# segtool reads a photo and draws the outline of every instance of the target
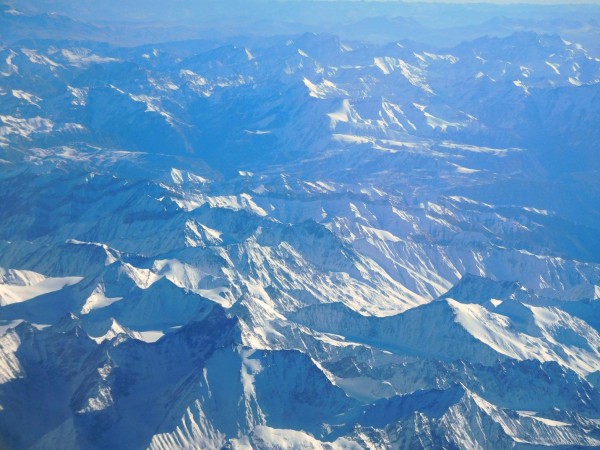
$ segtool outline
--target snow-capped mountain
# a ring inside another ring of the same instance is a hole
[[[37,16],[7,7],[0,12],[7,31],[0,50],[0,348],[0,449],[189,449],[590,448],[600,446],[600,192],[599,178],[600,60],[582,46],[556,35],[524,31],[501,37],[484,36],[446,47],[406,41],[387,43],[343,39],[327,32],[245,37],[121,47],[99,42],[108,24],[88,29],[89,40],[72,40],[92,25],[53,14]],[[19,26],[48,30],[43,39],[21,39]],[[394,20],[416,28],[418,22]]]

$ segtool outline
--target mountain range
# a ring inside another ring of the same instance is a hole
[[[396,28],[423,29],[417,20],[367,18],[349,23],[341,32],[266,33],[127,45],[103,38],[123,24],[94,23],[57,14],[25,12],[6,6],[0,14],[0,213],[0,449],[333,449],[444,448],[485,449],[594,448],[600,446],[600,162],[600,59],[583,45],[551,32],[557,24],[537,20],[540,30],[512,31],[516,20],[498,19],[510,31],[493,36],[474,32],[472,38],[444,46],[427,39],[384,41]],[[365,39],[347,38],[361,22]]]

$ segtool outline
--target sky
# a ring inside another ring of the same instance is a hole
[[[389,2],[400,1],[414,3],[447,3],[470,4],[484,3],[495,4],[513,4],[517,3],[524,4],[538,4],[542,5],[555,4],[600,4],[600,0],[349,0],[352,1],[368,1]],[[311,1],[349,1],[347,0],[308,0]],[[303,1],[301,0],[293,0],[296,1]]]

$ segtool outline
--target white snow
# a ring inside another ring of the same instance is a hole
[[[45,277],[38,273],[27,271],[6,270],[0,268],[0,306],[24,302],[39,296],[60,290],[67,286],[75,284],[82,280],[82,277]]]
[[[21,99],[32,105],[40,107],[39,106],[38,104],[41,100],[42,99],[34,95],[21,90],[13,89],[12,91],[12,95],[16,98]]]

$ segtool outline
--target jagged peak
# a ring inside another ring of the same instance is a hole
[[[367,408],[362,419],[361,425],[383,428],[387,425],[407,418],[418,412],[433,418],[439,418],[446,413],[450,407],[460,402],[465,396],[471,394],[463,384],[457,384],[447,389],[419,390],[407,395],[390,397],[392,398],[378,400]]]
[[[215,302],[210,309],[203,317],[194,319],[168,335],[170,339],[183,339],[187,341],[192,341],[200,337],[210,337],[214,340],[215,344],[220,346],[233,345],[243,345],[242,334],[242,330],[238,317],[228,315],[226,310]]]
[[[124,338],[128,338],[142,340],[142,335],[120,324],[114,317],[110,317],[110,318],[99,323],[90,322],[83,326],[87,331],[89,336],[99,344],[105,341],[121,340]]]
[[[534,298],[535,294],[530,291],[517,281],[500,281],[470,273],[466,273],[453,287],[439,298],[440,300],[450,298],[460,302],[469,303],[484,303],[493,300],[524,300],[530,298]]]
[[[55,323],[49,327],[49,330],[56,331],[54,332],[64,333],[70,330],[81,323],[80,319],[77,315],[72,312],[69,312],[61,318]]]

